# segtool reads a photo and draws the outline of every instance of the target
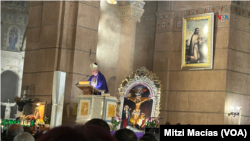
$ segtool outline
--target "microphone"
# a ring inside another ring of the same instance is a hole
[[[81,80],[81,81],[85,79],[91,75],[87,75],[86,77]]]

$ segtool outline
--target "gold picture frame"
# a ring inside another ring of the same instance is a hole
[[[207,14],[202,14],[184,17],[183,20],[182,41],[182,59],[181,68],[184,69],[212,69],[213,67],[213,42],[214,20],[214,13],[205,13]]]

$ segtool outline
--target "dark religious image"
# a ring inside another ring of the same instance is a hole
[[[150,93],[149,89],[145,86],[140,84],[140,85],[135,86],[130,90],[129,95],[127,98],[124,98],[124,105],[123,109],[124,109],[122,116],[122,121],[121,128],[126,128],[127,125],[140,129],[144,129],[145,127],[145,125],[146,119],[151,117],[151,113],[153,101],[150,97]]]

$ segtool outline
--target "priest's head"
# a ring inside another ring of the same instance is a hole
[[[98,72],[98,68],[97,63],[91,63],[90,66],[91,70],[93,75],[97,75],[99,71]]]

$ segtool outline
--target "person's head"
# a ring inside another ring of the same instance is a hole
[[[41,131],[37,133],[33,136],[35,140],[37,140],[44,135],[47,131],[45,130],[41,130]]]
[[[110,132],[110,127],[107,122],[101,119],[95,118],[96,119],[92,119],[85,123],[85,125],[91,124],[92,125],[96,125],[102,128],[108,132]]]
[[[31,129],[30,128],[30,127],[25,126],[23,127],[24,131],[25,132],[30,133],[32,135],[33,134]]]
[[[115,141],[115,140],[112,136],[99,126],[93,125],[87,124],[89,125],[80,125],[73,127],[66,126],[62,126],[56,127],[52,129],[45,133],[42,137],[37,140],[39,141],[78,141],[82,140],[83,141],[106,141],[104,140],[111,141]]]
[[[90,63],[90,67],[91,69],[92,75],[95,75],[99,72],[98,69],[97,63],[92,63],[91,65]]]
[[[36,107],[35,109],[35,113],[39,112],[39,107]]]
[[[24,130],[22,126],[18,124],[12,124],[8,129],[8,131],[7,136],[12,137],[14,137],[19,134],[24,132]]]
[[[130,106],[126,105],[124,106],[124,110],[128,111],[129,107]]]
[[[114,133],[113,137],[118,141],[137,141],[137,136],[136,135],[132,130],[124,128],[125,129],[120,129]]]
[[[199,34],[199,28],[195,28],[195,33],[193,34]]]
[[[135,124],[135,128],[139,129],[141,127],[137,124]]]
[[[137,103],[141,102],[140,99],[135,99],[136,104]]]
[[[29,133],[25,132],[24,132],[22,133],[21,133],[16,136],[15,137],[13,141],[35,141],[33,136]]]
[[[165,125],[170,125],[170,122],[166,122]]]
[[[141,119],[144,120],[145,118],[145,114],[143,112],[141,115]]]
[[[97,70],[92,70],[92,75],[96,75],[99,71],[96,69]]]
[[[182,125],[179,123],[175,124],[178,125]]]
[[[145,137],[152,139],[152,141],[156,141],[155,136],[151,133],[146,133],[142,136]]]
[[[140,138],[139,141],[156,141],[151,138],[147,136],[144,136]]]

